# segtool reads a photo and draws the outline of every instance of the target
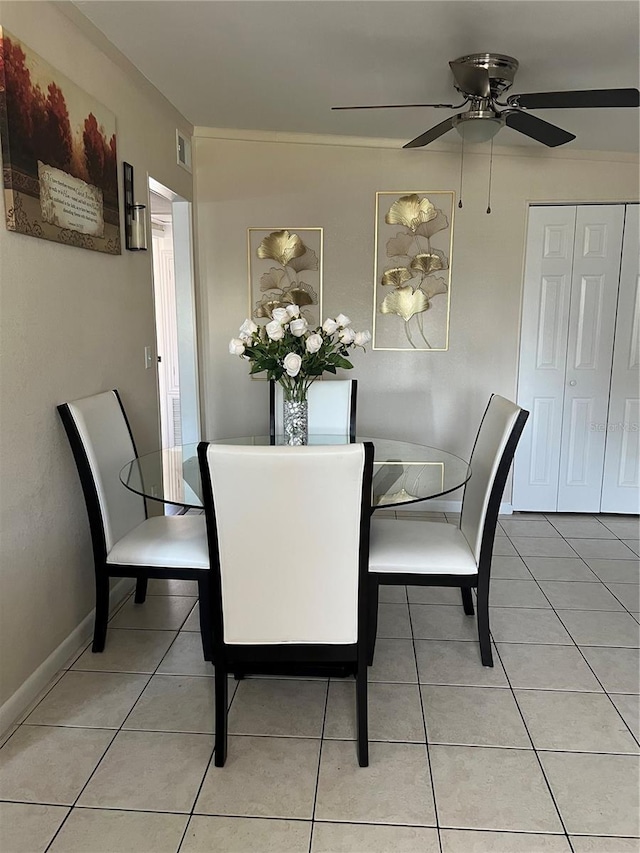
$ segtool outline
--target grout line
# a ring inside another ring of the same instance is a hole
[[[311,853],[313,840],[313,836],[315,821],[315,817],[317,802],[317,796],[321,769],[322,753],[323,745],[325,741],[325,730],[329,696],[329,692],[331,684],[331,679],[329,678],[326,684],[325,701],[320,739],[320,745],[318,755],[318,765],[313,800],[313,806],[312,811],[308,853]],[[355,742],[357,751],[357,721],[356,724],[356,737]],[[367,693],[367,723],[368,721],[368,691]]]

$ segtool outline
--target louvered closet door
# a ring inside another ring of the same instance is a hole
[[[607,429],[601,511],[615,513],[640,513],[640,328],[639,241],[640,219],[638,205],[627,205],[626,210],[612,374],[610,402]]]
[[[615,324],[625,207],[621,205],[590,205],[577,208],[570,304],[562,435],[561,444],[557,510],[561,512],[596,512],[600,510]]]
[[[529,217],[522,318],[518,389],[518,402],[531,413],[517,450],[514,465],[512,505],[514,509],[554,511],[557,505],[566,363],[568,327],[575,230],[576,208],[566,206],[530,207]]]

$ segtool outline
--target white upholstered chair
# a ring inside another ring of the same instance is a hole
[[[368,765],[367,704],[367,626],[368,558],[373,444],[352,443],[336,446],[271,447],[225,446],[202,442],[198,446],[211,566],[211,611],[215,676],[215,766],[225,764],[227,736],[227,673],[295,673],[305,666],[333,665],[355,675],[358,728],[358,758],[361,766]]]
[[[114,390],[59,405],[58,410],[69,439],[84,494],[92,539],[96,588],[96,612],[92,652],[102,652],[105,646],[109,606],[109,580],[112,576],[137,578],[135,603],[144,603],[148,578],[195,579],[198,583],[200,600],[209,601],[209,560],[204,516],[198,515],[148,517],[144,498],[127,489],[119,480],[119,474],[124,465],[137,455],[130,427],[118,392]],[[205,606],[200,608],[200,622],[205,660],[211,660],[212,636],[208,621],[209,609]]]
[[[348,436],[351,442],[355,441],[356,425],[357,380],[317,380],[308,388],[308,427],[310,435],[335,435]],[[270,380],[270,435],[273,441],[276,435],[282,435],[284,431],[283,418],[283,388],[277,381]]]
[[[472,453],[470,464],[472,472],[464,490],[459,526],[438,522],[416,522],[409,520],[373,519],[371,527],[370,566],[370,600],[371,604],[369,654],[372,661],[376,627],[379,584],[400,584],[442,586],[460,586],[465,614],[474,614],[471,588],[477,588],[477,620],[482,664],[493,667],[489,628],[489,594],[492,551],[500,503],[515,450],[529,413],[501,396],[492,395],[481,422]]]

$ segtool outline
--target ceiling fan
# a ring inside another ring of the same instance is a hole
[[[574,135],[529,113],[530,109],[638,107],[640,103],[639,89],[630,88],[534,93],[508,96],[505,102],[498,99],[512,86],[519,64],[513,57],[492,53],[482,53],[463,56],[449,63],[454,77],[454,87],[464,97],[460,104],[402,104],[331,107],[335,110],[378,109],[427,107],[457,110],[469,104],[468,109],[446,119],[404,145],[404,148],[423,147],[455,127],[465,141],[481,142],[490,140],[503,126],[507,126],[550,147],[562,145],[575,139]]]

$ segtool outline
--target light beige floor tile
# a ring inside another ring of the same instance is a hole
[[[585,833],[592,834],[638,836],[640,832],[640,814],[638,807],[639,760],[637,756],[542,752],[539,755],[566,828],[569,834]]]
[[[523,643],[573,645],[573,641],[553,610],[500,607],[491,607],[490,612],[490,627],[493,638],[497,642],[510,642]]]
[[[264,679],[245,679],[240,682],[229,713],[228,730],[230,734],[302,737],[321,738],[328,683],[319,681]]]
[[[639,748],[608,697],[603,694],[524,690],[517,690],[516,697],[536,749],[586,752],[625,753],[636,754]]]
[[[531,556],[536,557],[575,557],[576,553],[562,537],[555,538],[535,537],[515,537],[511,540],[517,551],[518,554],[523,557]]]
[[[375,742],[370,744],[370,763],[368,768],[359,768],[354,745],[350,752],[344,742],[323,742],[315,815],[316,820],[427,826],[435,826],[435,814],[425,745]]]
[[[616,538],[616,535],[605,525],[594,519],[595,520],[560,520],[552,521],[553,525],[564,538],[580,538],[609,539]]]
[[[177,732],[214,733],[214,680],[204,677],[154,675],[123,726],[128,730],[173,731]],[[234,695],[231,689],[230,698]]]
[[[194,580],[162,579],[153,578],[148,580],[147,593],[148,596],[159,595],[188,596],[193,597],[198,597],[198,582]]]
[[[83,726],[101,728],[119,728],[147,684],[148,676],[123,673],[68,671],[28,717],[27,722],[33,725],[52,725]]]
[[[494,651],[494,667],[484,667],[481,663],[479,644],[462,641],[445,641],[417,640],[415,643],[420,683],[472,686],[509,686],[499,659]]]
[[[413,634],[416,639],[434,639],[467,640],[477,641],[477,627],[475,617],[465,615],[462,605],[454,607],[450,605],[428,605],[416,604],[410,606],[410,611]]]
[[[491,580],[502,579],[531,580],[532,576],[522,558],[518,556],[494,556],[492,557],[491,570]]]
[[[17,723],[12,725],[3,732],[0,736],[0,749],[7,742],[18,729],[19,725]]]
[[[35,697],[15,720],[13,725],[17,726],[26,721],[31,714],[54,687],[62,678],[65,674],[65,670],[61,669],[53,676],[39,694]],[[6,739],[6,731],[0,740],[0,747]]]
[[[412,640],[404,639],[383,639],[376,639],[375,652],[373,666],[369,667],[368,674],[369,683],[379,682],[418,683],[414,649]]]
[[[144,603],[136,604],[131,597],[110,621],[109,628],[130,628],[178,631],[198,599],[181,596],[156,596],[148,596]]]
[[[504,520],[513,520],[538,521],[547,520],[546,514],[542,513],[523,511],[515,511],[509,514],[499,514],[500,523]]]
[[[637,539],[626,539],[622,540],[627,547],[632,550],[636,557],[640,555],[640,540],[636,538]]]
[[[209,735],[155,732],[120,731],[100,765],[79,799],[78,804],[83,806],[148,811],[188,812],[192,806],[213,750],[213,738]]]
[[[599,683],[576,648],[568,646],[502,643],[498,643],[498,650],[512,687],[516,688],[554,690],[571,690],[591,692],[602,692]]]
[[[182,626],[181,631],[200,632],[199,609],[199,603],[196,603]]]
[[[459,687],[430,685],[422,687],[423,705],[429,743],[531,748],[531,744],[511,691],[498,688]]]
[[[382,638],[411,638],[411,626],[409,620],[409,612],[407,604],[391,604],[380,603],[378,610],[378,622],[377,637]]]
[[[618,611],[623,609],[620,603],[606,588],[602,583],[595,583],[575,581],[540,581],[540,586],[554,608],[559,610],[563,609],[613,611]]]
[[[197,633],[181,632],[158,667],[158,674],[164,674],[213,676],[214,672],[212,663],[204,660],[201,636]]]
[[[598,582],[599,579],[580,557],[525,557],[524,561],[534,578],[538,580]]]
[[[635,737],[640,740],[640,701],[636,695],[628,694],[610,694],[610,699],[615,705],[621,715]]]
[[[542,593],[537,583],[533,580],[497,580],[491,582],[490,586],[489,601],[492,607],[502,607],[550,608],[550,604]]]
[[[408,599],[410,604],[452,605],[461,606],[461,592],[459,587],[414,586],[407,587]]]
[[[582,646],[581,651],[608,693],[640,693],[640,654],[637,649],[594,647]]]
[[[492,553],[494,557],[499,556],[518,556],[516,549],[510,539],[501,536],[495,538]]]
[[[560,536],[556,528],[546,520],[511,520],[503,519],[500,523],[506,534],[510,537],[534,537],[555,538]]]
[[[399,519],[406,519],[418,521],[431,521],[436,520],[441,521],[445,521],[445,513],[443,512],[422,511],[416,510],[413,511],[409,510],[396,510],[396,517]]]
[[[442,848],[442,853],[571,853],[571,849],[565,836],[547,834],[479,831],[469,830],[452,830],[447,829],[441,830]]]
[[[607,587],[616,597],[620,601],[624,607],[632,613],[640,613],[640,585],[636,584],[616,583],[608,583]]]
[[[309,819],[312,815],[321,741],[313,739],[229,736],[226,765],[221,769],[210,764],[194,812],[200,814],[218,814]],[[353,744],[343,745],[343,757],[348,763],[350,751],[356,751]]]
[[[312,822],[255,818],[203,816],[195,815],[191,819],[180,853],[210,853],[215,850],[224,853],[280,853],[308,853]]]
[[[314,826],[311,853],[440,853],[437,829],[421,827],[376,825],[352,823],[330,823],[316,822]]]
[[[557,610],[558,615],[577,644],[581,645],[610,646],[636,648],[640,646],[640,627],[630,614],[623,612],[587,611],[569,610]]]
[[[425,742],[425,733],[418,685],[374,683],[368,685],[368,702],[369,740],[384,741]],[[356,704],[354,683],[333,681],[330,685],[324,732],[324,737],[331,739],[356,739]]]
[[[380,585],[379,590],[379,603],[396,603],[405,604],[407,600],[406,589],[405,585]]]
[[[75,670],[132,672],[137,673],[153,673],[177,634],[172,632],[161,631],[120,629],[108,629],[105,650],[101,653],[92,653],[90,647],[81,655],[71,669]]]
[[[110,810],[75,808],[65,823],[61,831],[47,853],[175,853],[178,849],[188,819],[186,815]]]
[[[619,539],[638,539],[640,531],[640,520],[636,517],[628,519],[615,519],[610,517],[602,518],[602,524],[615,534]]]
[[[44,853],[52,838],[70,809],[61,806],[26,804],[21,803],[1,802],[0,807],[0,849],[5,853]]]
[[[60,805],[72,805],[103,755],[114,735],[113,730],[64,728],[23,725],[2,748],[0,768],[0,799]]]
[[[640,583],[640,561],[624,560],[616,560],[596,558],[586,558],[586,562],[598,577],[604,582]]]
[[[540,832],[561,832],[562,827],[533,751],[495,748],[433,745],[429,748],[439,820],[442,827]]]
[[[640,839],[594,836],[584,836],[570,835],[571,841],[575,853],[640,853]]]
[[[622,542],[618,540],[586,539],[567,539],[568,544],[576,551],[578,555],[584,558],[617,559],[624,559],[637,560],[637,555],[626,545]]]

